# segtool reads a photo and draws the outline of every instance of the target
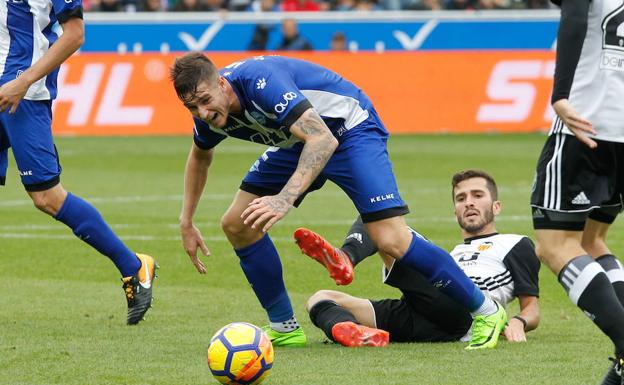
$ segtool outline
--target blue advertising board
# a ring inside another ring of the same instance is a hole
[[[548,50],[552,48],[556,39],[559,11],[546,11],[498,11],[475,13],[459,12],[391,12],[371,13],[364,15],[353,13],[280,13],[259,15],[250,13],[229,14],[224,18],[212,13],[186,15],[176,14],[118,14],[110,15],[87,13],[86,18],[86,41],[82,48],[82,52],[162,52],[195,50],[208,51],[244,51],[248,49],[257,25],[266,25],[269,30],[267,50],[275,50],[282,39],[280,24],[283,18],[292,17],[298,21],[300,34],[310,41],[315,50],[329,50],[331,36],[338,31],[345,33],[350,50],[363,50],[498,50],[502,49],[523,50]]]

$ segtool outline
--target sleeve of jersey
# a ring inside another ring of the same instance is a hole
[[[567,99],[569,96],[577,66],[581,53],[587,30],[589,6],[590,0],[552,0],[556,4],[561,5],[561,16],[557,38],[556,66],[555,69],[553,90],[551,104],[561,99]]]
[[[266,115],[273,117],[281,125],[288,128],[308,109],[313,107],[309,101],[308,101],[293,81],[289,74],[281,72],[272,72],[265,80],[265,84],[264,88],[260,88],[257,84],[258,80],[251,84],[250,93],[252,101],[264,111]]]
[[[82,0],[52,0],[54,13],[59,23],[62,24],[66,22],[72,18],[78,18],[83,19],[83,11]]]
[[[540,263],[535,251],[532,241],[528,237],[523,237],[509,252],[502,261],[509,270],[514,281],[514,296],[522,295],[533,296],[539,296],[538,276],[540,267]]]
[[[212,131],[206,123],[194,117],[194,143],[200,148],[206,150],[213,148],[227,137],[227,136]]]

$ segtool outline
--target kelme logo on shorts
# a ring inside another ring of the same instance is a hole
[[[395,198],[393,193],[389,193],[391,194],[387,194],[373,197],[370,198],[370,202],[373,203],[379,202],[387,200],[394,199]]]

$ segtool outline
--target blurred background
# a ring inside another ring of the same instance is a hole
[[[59,78],[59,96],[55,104],[54,130],[57,135],[174,135],[191,133],[192,121],[178,102],[168,79],[168,70],[175,57],[190,50],[205,51],[217,65],[224,66],[249,56],[277,53],[307,59],[333,69],[358,85],[370,96],[390,131],[394,133],[456,133],[533,132],[548,128],[552,116],[549,101],[554,65],[554,53],[559,11],[541,0],[331,0],[85,0],[86,44],[62,68]]]

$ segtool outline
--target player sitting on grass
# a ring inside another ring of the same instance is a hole
[[[403,295],[401,299],[368,300],[354,297],[338,291],[322,290],[310,297],[307,306],[312,322],[324,331],[328,338],[345,346],[383,346],[390,342],[440,342],[460,340],[470,332],[471,316],[467,309],[443,293],[418,272],[382,255],[384,283],[399,289]],[[508,304],[515,298],[519,299],[520,313],[510,319],[503,333],[509,341],[526,341],[525,332],[536,328],[539,322],[538,285],[539,262],[532,243],[527,237],[513,234],[500,234],[496,232],[494,217],[500,213],[501,205],[497,198],[497,187],[492,177],[483,171],[468,170],[455,174],[452,180],[455,214],[461,229],[464,242],[456,246],[451,253],[455,261],[485,294],[503,304]],[[298,229],[294,235],[302,251],[325,265],[337,284],[349,283],[353,276],[353,266],[377,252],[359,218],[352,227],[342,247],[338,249],[310,230]]]

